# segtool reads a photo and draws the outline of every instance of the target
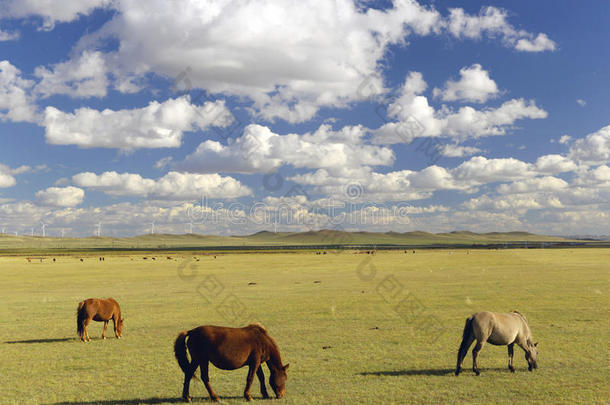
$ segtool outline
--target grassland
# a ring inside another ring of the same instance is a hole
[[[350,251],[325,255],[310,253],[204,255],[183,257],[185,253],[159,255],[154,262],[139,255],[105,254],[105,261],[66,256],[28,263],[24,257],[0,257],[0,404],[157,404],[178,402],[183,377],[173,357],[172,342],[179,331],[203,324],[240,325],[247,321],[261,321],[279,343],[284,361],[290,363],[287,397],[276,403],[290,404],[419,403],[608,403],[610,358],[610,249],[502,250],[383,252],[371,256]],[[516,350],[514,375],[506,369],[506,348],[487,345],[480,354],[481,377],[477,377],[468,369],[458,377],[452,375],[465,317],[479,310],[506,311],[519,308],[528,318],[536,339],[540,341],[539,369],[528,373],[521,349]],[[124,339],[101,341],[101,323],[91,325],[92,342],[85,344],[75,340],[75,309],[79,300],[113,295],[122,305],[125,321]],[[247,370],[223,371],[211,368],[211,382],[225,403],[245,403],[241,397]],[[207,394],[199,380],[190,385],[195,402],[207,402]],[[256,403],[261,401],[257,381],[252,388]],[[228,299],[235,299],[233,306],[220,305]]]

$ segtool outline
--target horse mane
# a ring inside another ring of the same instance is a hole
[[[277,343],[273,337],[269,334],[267,330],[262,324],[257,322],[257,323],[250,324],[246,327],[256,330],[263,338],[269,342],[272,349],[276,353],[281,366],[281,361],[280,356],[279,347]]]
[[[523,314],[516,310],[512,310],[511,312],[517,314],[524,319],[527,324],[527,319]]]

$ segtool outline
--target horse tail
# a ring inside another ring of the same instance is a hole
[[[84,324],[87,317],[87,312],[85,306],[85,301],[81,301],[78,305],[77,312],[77,332],[78,336],[82,338],[84,333]]]
[[[467,352],[467,351],[469,347],[471,343],[472,345],[472,339],[474,336],[473,326],[472,324],[474,317],[472,316],[466,320],[463,332],[463,337],[462,342],[459,349],[460,353],[463,352]]]
[[[459,375],[461,368],[461,364],[467,353],[469,348],[474,340],[474,335],[473,324],[474,316],[470,316],[466,320],[463,332],[463,336],[461,344],[458,352],[457,359],[457,364],[455,374]]]
[[[185,374],[189,372],[191,364],[188,359],[187,355],[186,340],[188,333],[187,331],[182,331],[178,336],[175,341],[174,346],[174,353],[177,361],[180,367]]]

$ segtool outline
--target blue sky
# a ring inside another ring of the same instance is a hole
[[[262,230],[301,231],[326,228],[380,231],[524,231],[563,235],[608,234],[610,185],[610,131],[609,112],[610,54],[607,50],[609,3],[596,1],[583,8],[567,1],[456,2],[374,1],[150,1],[104,0],[66,1],[52,5],[42,0],[0,1],[0,232],[24,234],[47,235],[87,236],[97,234],[123,236],[154,232],[225,234],[246,234]]]

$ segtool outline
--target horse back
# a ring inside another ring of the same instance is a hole
[[[486,312],[477,313],[473,315],[475,321],[473,326],[476,338],[486,337],[489,343],[497,345],[506,345],[512,343],[521,332],[523,328],[521,318],[517,315],[513,313]]]
[[[120,308],[117,302],[113,298],[103,299],[94,298],[90,298],[83,301],[84,305],[83,306],[91,318],[97,321],[105,321],[111,319],[115,315],[120,318]]]
[[[234,328],[210,325],[205,325],[193,329],[188,332],[188,338],[187,345],[192,357],[210,361],[218,368],[229,370],[236,369],[244,366],[253,358],[261,359],[262,351],[258,331],[254,331],[248,327],[244,328]]]

